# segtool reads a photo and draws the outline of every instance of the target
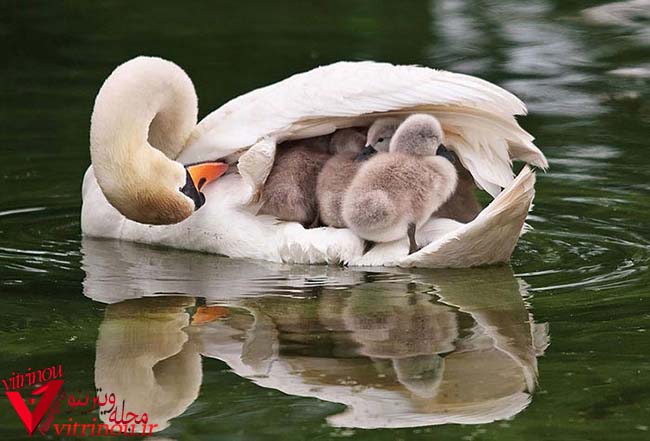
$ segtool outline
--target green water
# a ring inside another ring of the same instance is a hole
[[[648,265],[650,258],[650,157],[646,151],[650,126],[650,3],[638,1],[607,10],[583,11],[606,2],[573,1],[447,1],[420,2],[213,2],[209,5],[179,6],[160,2],[0,1],[0,105],[0,377],[62,363],[67,394],[84,394],[98,387],[123,394],[129,403],[160,403],[150,416],[166,428],[156,439],[350,439],[579,440],[637,440],[650,438],[650,303]],[[509,267],[455,271],[365,271],[335,268],[273,265],[103,241],[81,240],[79,219],[81,178],[88,164],[89,116],[99,85],[116,65],[138,54],[160,55],[181,64],[195,82],[202,116],[237,95],[312,67],[344,59],[414,63],[482,76],[516,93],[529,105],[530,115],[521,120],[551,161],[550,171],[539,175],[534,211],[529,222],[535,229],[521,239]],[[0,438],[27,439],[27,433],[5,396],[0,397]],[[90,422],[96,413],[59,415],[54,422]]]

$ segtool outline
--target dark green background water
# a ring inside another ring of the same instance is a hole
[[[321,439],[344,436],[354,439],[581,440],[617,439],[634,440],[650,438],[650,303],[648,265],[650,258],[650,159],[647,148],[650,125],[650,2],[633,1],[608,11],[584,11],[606,2],[533,0],[527,1],[444,1],[215,2],[191,5],[159,2],[0,1],[0,300],[0,377],[62,362],[68,391],[93,389],[98,329],[108,318],[101,294],[84,296],[83,280],[98,269],[88,262],[103,252],[102,285],[94,288],[115,300],[158,292],[137,289],[149,279],[175,280],[178,294],[208,298],[208,303],[224,300],[208,287],[228,284],[212,278],[224,261],[207,256],[191,258],[213,262],[213,271],[175,275],[174,269],[129,273],[130,263],[106,244],[82,252],[79,218],[81,178],[89,162],[88,129],[93,100],[102,82],[116,65],[140,53],[172,59],[186,70],[196,85],[202,116],[236,95],[315,66],[341,60],[374,60],[419,64],[477,75],[513,91],[529,105],[530,115],[521,121],[550,159],[550,171],[539,175],[535,208],[529,222],[535,229],[520,241],[509,270],[417,273],[435,295],[438,278],[470,280],[458,290],[478,296],[492,292],[496,279],[528,284],[527,306],[537,323],[549,323],[551,343],[539,362],[539,385],[528,408],[510,420],[481,425],[447,425],[416,429],[343,430],[326,425],[325,417],[342,412],[344,406],[262,388],[230,371],[226,363],[204,356],[202,386],[197,400],[158,437],[162,439]],[[283,294],[293,294],[288,309],[297,308],[306,322],[330,281],[321,281],[308,288],[290,288],[286,280],[310,270],[298,267],[266,280],[238,281],[239,292]],[[0,438],[25,439],[26,433],[5,397],[0,399]],[[302,348],[308,353],[330,354],[327,333],[322,330]],[[353,283],[336,292],[351,299],[374,275]],[[138,248],[138,262],[159,262],[159,252]],[[381,284],[367,286],[381,295]],[[306,326],[300,335],[309,336],[313,329]],[[401,275],[386,283],[402,283]]]

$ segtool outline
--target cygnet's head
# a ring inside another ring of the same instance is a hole
[[[352,128],[347,128],[338,130],[332,135],[329,146],[329,151],[333,154],[347,152],[358,153],[363,149],[366,138],[362,133]]]
[[[387,152],[392,138],[403,120],[395,117],[386,117],[375,120],[368,130],[366,145],[372,147],[379,152]]]
[[[375,120],[373,124],[369,128],[366,139],[366,144],[356,157],[356,161],[364,161],[368,159],[378,152],[386,152],[389,150],[390,142],[395,132],[401,123],[402,119],[391,117],[386,117]]]
[[[444,133],[438,120],[434,116],[423,114],[410,115],[399,127],[392,138],[390,145],[390,152],[397,152],[420,156],[430,156],[438,154],[439,147],[445,148],[442,145],[444,141]]]

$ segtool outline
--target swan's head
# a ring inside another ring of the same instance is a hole
[[[362,162],[378,152],[387,152],[392,138],[402,121],[402,119],[391,117],[386,117],[375,120],[369,128],[366,140],[366,145],[356,158]]]
[[[332,136],[330,142],[329,151],[333,154],[347,152],[358,153],[363,149],[365,141],[365,136],[353,128],[339,129]]]
[[[434,116],[423,114],[410,115],[399,127],[392,138],[390,145],[390,152],[396,152],[419,156],[432,156],[438,154],[446,157],[449,153],[443,144],[444,140],[444,133],[438,120]]]
[[[205,204],[205,196],[201,191],[209,183],[215,180],[227,170],[227,164],[216,162],[206,162],[185,167],[180,163],[170,160],[157,150],[152,149],[146,160],[137,166],[126,167],[111,174],[106,179],[106,173],[96,173],[103,168],[101,164],[94,162],[95,171],[101,188],[108,201],[127,218],[140,223],[156,225],[164,225],[177,223],[189,217]]]
[[[109,202],[126,217],[137,222],[149,224],[174,224],[187,218],[204,204],[205,199],[201,191],[206,184],[222,175],[227,168],[226,164],[213,162],[193,165],[186,167],[174,160],[182,150],[196,124],[198,109],[198,102],[192,82],[184,71],[173,63],[159,58],[147,57],[138,57],[117,67],[105,81],[97,96],[91,120],[90,145],[92,163],[99,186]]]

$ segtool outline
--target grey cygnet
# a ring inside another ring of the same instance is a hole
[[[328,142],[323,142],[324,137],[318,137],[309,139],[290,141],[278,146],[273,167],[262,190],[260,214],[266,214],[274,216],[281,220],[298,222],[307,228],[318,226],[319,220],[316,193],[316,185],[318,174],[327,160],[331,158],[328,148]]]
[[[457,184],[457,175],[455,167],[447,157],[439,156],[439,147],[442,155],[449,152],[442,145],[445,136],[438,120],[430,115],[417,114],[409,117],[401,124],[392,138],[388,153],[378,153],[362,165],[345,194],[343,201],[343,219],[346,225],[362,238],[376,242],[385,242],[397,240],[405,236],[409,237],[409,253],[417,252],[418,246],[415,240],[416,229],[426,222],[429,218],[453,193]]]
[[[329,151],[335,155],[328,160],[319,174],[316,190],[321,223],[332,227],[342,228],[346,226],[342,216],[342,202],[345,192],[352,181],[357,171],[366,160],[379,151],[387,152],[389,148],[389,142],[402,120],[395,118],[379,118],[368,129],[367,137],[355,129],[345,129],[339,130],[332,135]]]

